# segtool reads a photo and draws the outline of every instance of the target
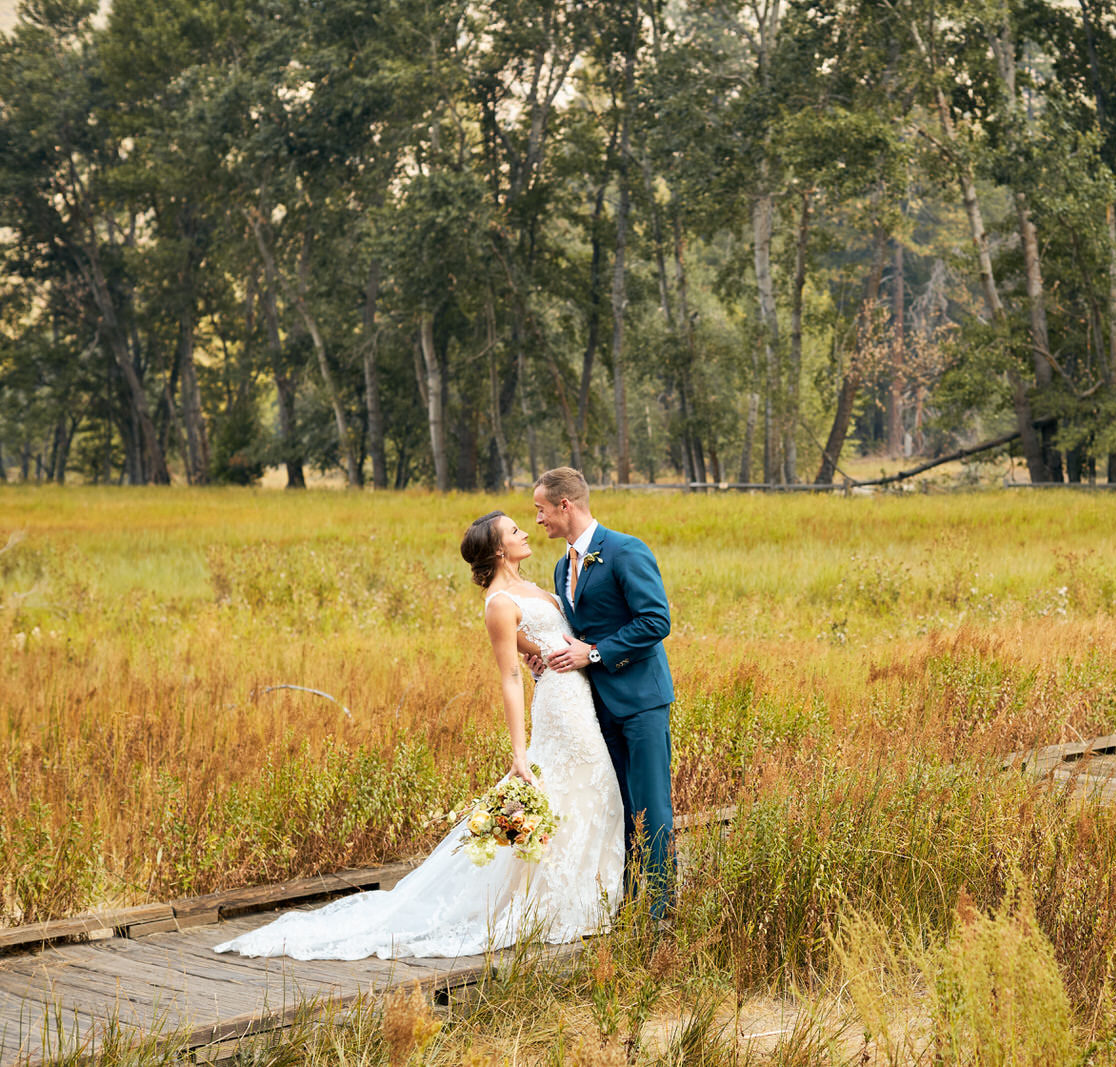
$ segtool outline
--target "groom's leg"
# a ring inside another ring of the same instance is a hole
[[[623,893],[628,896],[637,872],[631,869],[632,851],[631,844],[634,831],[634,822],[629,783],[629,750],[624,731],[625,720],[615,716],[599,703],[597,709],[600,726],[616,775],[624,812],[625,875]]]
[[[645,862],[651,898],[651,915],[657,919],[664,914],[672,902],[675,868],[672,834],[673,818],[671,799],[669,709],[669,705],[638,712],[622,721],[628,754],[628,784],[633,814],[643,813],[646,855]]]

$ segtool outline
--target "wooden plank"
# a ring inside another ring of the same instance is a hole
[[[173,912],[170,905],[156,903],[112,911],[88,913],[71,918],[0,929],[0,950],[44,943],[66,937],[95,934],[106,932],[110,935],[116,930],[125,928],[130,924],[172,918]]]
[[[380,867],[341,871],[333,874],[324,874],[273,884],[240,888],[172,902],[173,913],[179,920],[195,918],[199,915],[210,916],[239,910],[260,909],[267,906],[313,897],[366,890],[393,885],[416,865],[413,860]]]
[[[80,1046],[84,1036],[93,1033],[101,1023],[89,1016],[35,1003],[27,1005],[27,1010],[17,1018],[3,1017],[0,1021],[0,1064],[39,1063],[52,1058],[60,1058],[59,1054],[68,1049],[72,1050]]]
[[[146,936],[157,932],[216,922],[224,913],[263,908],[310,898],[348,893],[377,888],[391,888],[417,865],[418,860],[408,860],[376,867],[347,870],[268,885],[247,887],[164,903],[147,904],[8,928],[0,928],[0,950],[31,947],[73,937]]]
[[[121,967],[130,966],[141,947],[145,961],[158,960],[159,966],[174,966],[184,974],[211,981],[240,983],[261,988],[297,990],[301,995],[325,989],[345,990],[358,988],[383,989],[390,983],[397,964],[376,960],[340,961],[296,961],[285,957],[247,958],[234,954],[214,954],[211,945],[218,939],[211,930],[208,942],[201,942],[197,937],[186,940],[180,936],[164,935],[146,940],[129,949],[117,948],[116,952],[127,956]]]
[[[142,1014],[145,1022],[151,1022],[154,994],[144,984],[128,986],[122,983],[117,976],[105,975],[86,968],[74,968],[57,972],[47,971],[34,974],[19,975],[11,973],[0,977],[0,986],[4,991],[29,1001],[66,1010],[77,1010],[94,1017],[106,1018],[112,1015],[114,1007],[124,1003],[147,1008]]]
[[[676,816],[674,820],[674,830],[689,830],[717,823],[730,823],[737,817],[738,809],[737,805],[731,805],[722,808]]]
[[[123,930],[123,935],[130,939],[134,939],[156,933],[175,931],[179,928],[179,921],[172,915],[170,918],[140,923],[130,924]]]
[[[290,1025],[299,1013],[306,1010],[303,1005],[294,1005],[266,1018],[250,1015],[223,1020],[219,1023],[194,1029],[187,1038],[186,1048],[195,1049],[230,1041]],[[469,965],[424,978],[413,978],[407,974],[404,985],[416,980],[421,991],[433,996],[439,989],[447,989],[476,980],[489,970],[487,963]],[[367,994],[364,990],[329,999],[320,1006],[319,1014],[342,1011]]]
[[[1079,759],[1087,754],[1106,754],[1116,752],[1116,733],[1100,736],[1087,741],[1065,743],[1015,752],[1005,757],[1001,764],[1002,769],[1014,767],[1040,774],[1062,762]]]

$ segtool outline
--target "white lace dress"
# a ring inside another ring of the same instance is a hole
[[[541,768],[543,787],[561,821],[539,864],[527,863],[503,847],[486,867],[476,867],[458,847],[465,823],[454,828],[423,863],[389,891],[372,891],[345,897],[314,911],[288,913],[266,926],[216,946],[215,952],[238,952],[246,956],[287,956],[298,959],[358,959],[368,957],[460,957],[507,946],[524,936],[536,936],[552,943],[564,943],[597,929],[619,902],[624,863],[622,802],[611,761],[599,729],[588,680],[582,672],[545,672],[536,684],[531,713],[530,761]],[[541,592],[536,596],[510,596],[522,613],[519,630],[545,653],[565,647],[563,635],[571,632],[557,602]]]

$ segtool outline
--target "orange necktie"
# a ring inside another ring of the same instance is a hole
[[[571,545],[569,550],[570,572],[570,600],[572,604],[575,595],[578,576],[577,566],[578,558],[578,551]]]

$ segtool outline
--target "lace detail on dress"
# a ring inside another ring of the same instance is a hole
[[[530,748],[540,766],[571,759],[584,763],[609,758],[597,721],[590,684],[583,671],[563,673],[547,670],[537,680],[531,709],[532,739]],[[572,635],[572,630],[557,598],[514,595],[503,590],[486,597],[486,605],[496,595],[508,596],[520,609],[522,619],[517,629],[545,655],[565,648],[565,635]]]
[[[346,897],[315,911],[287,913],[269,925],[217,946],[216,951],[236,951],[249,956],[288,956],[300,959],[358,959],[366,957],[459,957],[506,946],[527,935],[540,936],[552,943],[564,943],[595,931],[619,901],[623,869],[623,807],[614,772],[596,718],[590,687],[584,672],[545,672],[536,683],[531,714],[532,734],[527,757],[542,769],[542,785],[561,821],[539,864],[527,864],[503,848],[487,867],[475,868],[458,846],[465,824],[457,825],[422,864],[389,891],[373,891]],[[545,653],[564,647],[563,635],[571,632],[557,600],[509,595],[523,613],[519,629]]]

